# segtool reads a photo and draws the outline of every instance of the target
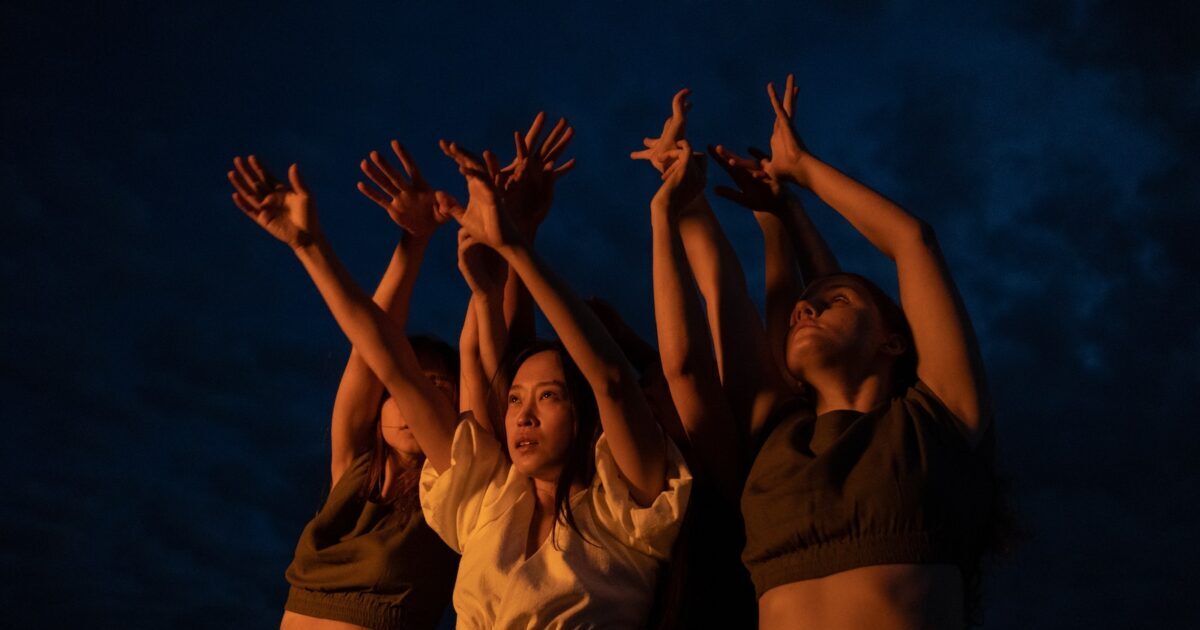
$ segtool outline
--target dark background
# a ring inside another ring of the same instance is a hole
[[[433,145],[440,136],[509,155],[511,134],[542,108],[575,124],[578,167],[562,183],[538,247],[581,293],[607,297],[647,336],[653,335],[647,203],[658,183],[648,166],[625,157],[660,126],[678,87],[694,89],[689,135],[696,144],[766,145],[773,116],[762,86],[795,70],[801,90],[797,125],[813,151],[890,196],[935,226],[981,337],[995,395],[1001,459],[1030,539],[988,578],[986,622],[988,628],[1200,626],[1195,599],[1197,473],[1192,458],[1200,376],[1197,221],[1200,180],[1200,10],[1194,2],[983,3],[847,2],[828,8],[753,2],[529,4],[522,10],[451,3],[434,8],[372,2],[341,9],[248,3],[7,3],[3,5],[0,271],[4,429],[0,442],[2,625],[126,627],[268,627],[278,623],[293,544],[328,485],[328,417],[348,346],[293,257],[233,208],[224,176],[233,155],[255,152],[280,172],[292,161],[302,164],[334,246],[363,284],[374,286],[398,234],[384,213],[354,191],[358,159],[395,136],[407,144],[435,184],[461,195],[462,181]],[[453,230],[444,229],[430,250],[415,299],[411,328],[456,340],[467,292],[453,264]],[[895,287],[886,261],[826,207],[809,208],[844,263]],[[753,292],[762,294],[761,239],[748,213],[718,200],[716,210],[739,251]]]

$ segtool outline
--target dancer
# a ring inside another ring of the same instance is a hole
[[[751,468],[742,499],[747,538],[744,556],[759,595],[760,628],[889,628],[962,627],[968,610],[966,587],[976,581],[979,560],[995,518],[991,420],[982,363],[969,320],[930,227],[885,198],[811,155],[791,126],[796,90],[790,74],[781,100],[769,84],[768,94],[776,115],[770,154],[751,169],[754,177],[807,187],[848,221],[896,265],[903,310],[873,283],[856,274],[834,273],[811,281],[792,311],[784,354],[788,371],[806,387],[813,410],[780,407]]]
[[[424,456],[397,405],[355,348],[350,356],[335,398],[331,430],[331,491],[323,507],[303,531],[286,575],[291,586],[280,628],[435,628],[449,602],[459,558],[427,527],[419,506],[418,479]],[[433,194],[402,147],[393,141],[393,148],[412,181],[403,178],[375,152],[360,167],[381,190],[359,184],[360,191],[384,207],[404,231],[373,299],[399,330],[404,328],[412,292],[425,249],[438,223],[432,210]],[[235,188],[234,203],[256,219],[297,202],[296,192],[273,180],[253,155],[247,160],[236,159],[229,177]],[[425,377],[447,401],[457,399],[458,367],[454,351],[445,343],[427,336],[408,338]]]
[[[664,372],[684,435],[681,442],[696,477],[694,496],[685,531],[682,601],[687,603],[676,613],[679,627],[707,627],[722,618],[737,626],[754,625],[757,610],[753,586],[739,556],[745,541],[738,504],[748,459],[751,417],[754,409],[768,409],[775,397],[784,396],[783,380],[769,362],[768,346],[744,283],[740,267],[703,194],[705,180],[703,155],[692,155],[685,136],[688,89],[674,95],[671,114],[658,138],[645,138],[646,149],[633,153],[631,157],[647,160],[661,172],[665,182],[651,202],[655,317]],[[699,298],[707,303],[707,314]]]
[[[658,428],[629,363],[593,313],[533,252],[508,216],[488,165],[496,163],[489,153],[480,160],[454,144],[443,144],[443,150],[456,161],[467,180],[470,199],[464,208],[443,195],[441,204],[476,240],[504,256],[562,340],[534,344],[509,360],[502,379],[507,395],[503,444],[468,420],[460,423],[446,458],[429,457],[422,481],[422,504],[431,526],[463,556],[454,596],[460,627],[641,627],[646,621],[658,572],[667,559],[688,500],[691,477],[681,457]],[[527,144],[521,136],[516,137],[518,160],[545,176],[552,175],[551,142]]]

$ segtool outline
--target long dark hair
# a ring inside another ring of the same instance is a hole
[[[560,341],[535,340],[524,347],[509,349],[491,385],[489,398],[493,418],[502,419],[506,417],[508,393],[515,375],[523,363],[532,356],[547,351],[557,352],[562,364],[566,391],[571,406],[574,423],[572,439],[555,489],[555,525],[562,523],[587,541],[576,522],[570,506],[570,489],[575,482],[589,487],[595,475],[594,450],[600,427],[598,407],[591,387]],[[505,447],[504,452],[508,457],[506,423],[497,421],[498,438]]]
[[[417,456],[415,465],[397,470],[391,496],[385,496],[386,464],[392,453],[391,448],[383,437],[381,422],[382,407],[389,396],[385,389],[376,407],[374,444],[366,476],[358,495],[369,501],[390,506],[393,510],[392,517],[403,523],[420,511],[419,492],[419,481],[425,457],[423,452]],[[457,352],[447,343],[432,335],[414,335],[407,338],[423,367],[439,361],[452,378],[457,391],[459,373]]]

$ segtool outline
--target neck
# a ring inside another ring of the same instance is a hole
[[[535,499],[538,507],[541,511],[553,513],[555,510],[555,499],[557,484],[557,480],[543,480],[535,478],[531,478],[534,489]]]
[[[806,374],[805,378],[815,395],[815,411],[817,415],[838,410],[850,410],[866,413],[890,398],[891,384],[889,375],[885,372],[878,371],[854,378],[844,374],[821,372],[810,375]]]

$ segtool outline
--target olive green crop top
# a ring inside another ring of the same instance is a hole
[[[405,522],[391,517],[393,507],[364,499],[360,492],[370,465],[370,453],[357,457],[332,489],[323,507],[302,532],[286,576],[291,586],[285,609],[299,614],[342,621],[379,630],[435,628],[450,601],[459,559],[427,525],[419,508]]]
[[[977,559],[992,513],[994,486],[991,428],[979,445],[972,449],[958,420],[922,382],[867,413],[836,411],[816,416],[808,409],[794,409],[770,430],[751,468],[741,501],[747,539],[742,558],[751,574],[758,596],[782,584],[821,577],[863,566],[883,564],[956,564],[965,569]]]

